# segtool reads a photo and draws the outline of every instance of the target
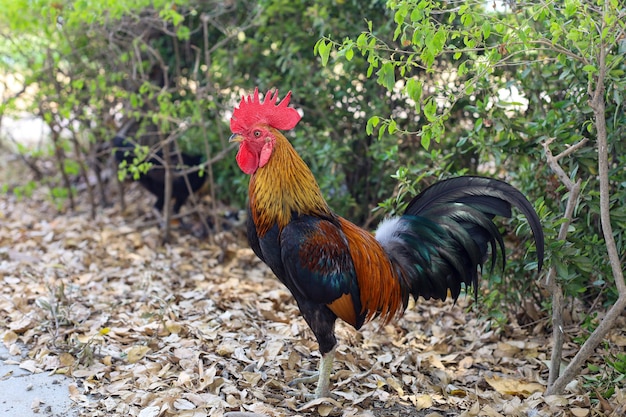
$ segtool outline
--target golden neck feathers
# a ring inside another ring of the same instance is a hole
[[[259,237],[263,237],[266,232],[275,224],[281,229],[290,222],[294,214],[303,215],[331,216],[332,214],[311,171],[286,138],[277,130],[273,129],[276,139],[272,155],[268,163],[256,171],[251,177],[249,186],[250,206],[253,218]]]

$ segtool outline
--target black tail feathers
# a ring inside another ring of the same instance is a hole
[[[520,191],[503,181],[481,177],[463,176],[438,182],[423,191],[410,202],[404,214],[393,228],[394,238],[384,238],[382,243],[390,257],[400,268],[409,291],[415,297],[446,299],[449,290],[455,300],[461,292],[462,284],[476,286],[478,281],[478,270],[486,262],[490,247],[492,269],[495,265],[499,248],[501,253],[503,269],[505,262],[505,251],[503,239],[493,220],[494,216],[512,217],[511,207],[519,209],[527,218],[535,240],[538,268],[542,268],[544,252],[544,237],[539,218],[532,205]]]

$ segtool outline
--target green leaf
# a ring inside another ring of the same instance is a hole
[[[423,112],[425,116],[429,122],[432,122],[436,120],[437,105],[436,102],[433,97],[429,97],[426,101],[423,107]]]
[[[588,64],[588,65],[583,66],[583,71],[584,71],[590,74],[593,74],[597,72],[597,68],[593,65]]]
[[[189,27],[185,26],[179,26],[177,29],[176,33],[179,40],[181,40],[186,41],[190,39],[190,31]]]
[[[406,17],[408,13],[409,5],[409,4],[405,2],[400,7],[396,12],[394,16],[394,21],[398,24],[396,25],[400,26],[403,24]]]
[[[386,88],[390,91],[394,88],[396,80],[395,77],[395,65],[391,62],[385,62],[381,67],[377,73],[378,75],[378,83]]]
[[[574,42],[578,42],[580,39],[581,35],[580,31],[576,30],[572,29],[574,30],[569,31],[567,34],[566,38],[571,41]]]
[[[556,269],[558,278],[564,279],[568,277],[569,273],[567,265],[555,259],[554,258],[552,264]]]
[[[433,41],[431,47],[432,47],[435,54],[439,54],[443,49],[445,45],[445,43],[447,39],[447,32],[446,28],[442,27],[440,27],[436,32],[433,38]]]
[[[398,25],[394,32],[393,36],[393,40],[396,41],[400,35],[401,35],[403,31],[402,30],[402,26]]]
[[[458,74],[459,77],[463,77],[468,71],[467,69],[466,62],[464,62],[460,64],[457,70]]]
[[[576,0],[566,0],[565,3],[564,14],[566,18],[570,18],[577,13],[578,8],[579,4]]]
[[[431,132],[428,130],[424,129],[422,132],[421,136],[420,141],[422,147],[427,150],[430,148],[431,136]]]
[[[423,62],[426,67],[430,69],[433,63],[435,58],[435,54],[432,53],[430,48],[425,48],[420,55],[420,58]]]
[[[330,42],[326,43],[324,39],[320,39],[316,44],[314,48],[314,53],[317,52],[321,58],[322,62],[322,66],[326,66],[328,62],[330,54],[332,47],[332,43]]]
[[[410,16],[410,20],[414,23],[420,21],[422,21],[424,17],[424,14],[422,9],[415,7],[412,11]]]
[[[397,125],[395,121],[393,119],[389,121],[389,124],[387,129],[389,134],[392,134],[397,131]]]
[[[347,61],[351,61],[353,58],[354,53],[352,48],[350,47],[349,49],[345,50],[345,57]]]
[[[380,128],[378,134],[378,138],[379,140],[382,139],[385,133],[387,126],[386,124],[382,124]]]
[[[411,78],[407,80],[405,89],[407,94],[414,102],[419,104],[421,102],[423,87],[423,83],[419,79],[415,78]]]
[[[484,21],[481,28],[482,29],[483,37],[485,40],[488,39],[491,33],[491,23],[488,21]]]
[[[362,50],[366,48],[368,43],[368,34],[364,32],[357,37],[356,42],[357,47]]]
[[[368,119],[366,127],[366,132],[368,135],[372,135],[375,127],[379,125],[380,119],[378,116],[373,116]]]
[[[466,27],[468,27],[472,25],[474,21],[473,16],[470,14],[462,14],[461,17],[461,23]]]

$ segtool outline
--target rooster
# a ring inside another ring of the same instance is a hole
[[[278,92],[268,92],[262,101],[256,88],[254,94],[241,99],[230,120],[231,142],[239,143],[236,161],[241,170],[250,176],[247,233],[253,251],[291,292],[306,322],[316,337],[322,357],[317,375],[311,378],[299,378],[295,382],[317,382],[315,398],[330,396],[330,377],[337,342],[334,329],[337,317],[358,329],[377,316],[386,323],[402,315],[411,296],[445,300],[449,293],[456,301],[463,285],[477,287],[478,273],[491,254],[491,265],[495,265],[498,250],[502,253],[502,267],[505,263],[503,238],[492,220],[496,215],[511,218],[511,208],[515,205],[526,217],[534,235],[539,271],[543,264],[544,238],[539,219],[531,204],[521,192],[505,182],[482,177],[466,176],[441,181],[424,190],[409,203],[403,215],[383,220],[374,234],[362,229],[330,210],[311,171],[281,131],[293,129],[302,118],[297,110],[289,105],[291,91],[279,103]]]

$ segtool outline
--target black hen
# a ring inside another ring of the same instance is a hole
[[[172,191],[171,197],[175,202],[173,208],[173,213],[178,214],[181,208],[187,200],[190,194],[190,190],[186,183],[184,174],[182,172],[193,166],[196,166],[202,163],[204,157],[200,155],[199,156],[186,154],[181,152],[179,159],[177,155],[172,155],[173,174]],[[154,208],[162,213],[164,205],[165,193],[165,170],[162,162],[163,158],[162,151],[158,151],[155,156],[147,158],[146,162],[152,163],[150,169],[145,173],[141,173],[138,180],[144,188],[157,197]],[[115,159],[119,164],[123,161],[131,165],[136,158],[135,149],[137,145],[121,136],[116,136],[113,141]],[[195,171],[186,174],[192,192],[195,192],[202,188],[206,181],[206,175],[201,175],[201,171]]]

